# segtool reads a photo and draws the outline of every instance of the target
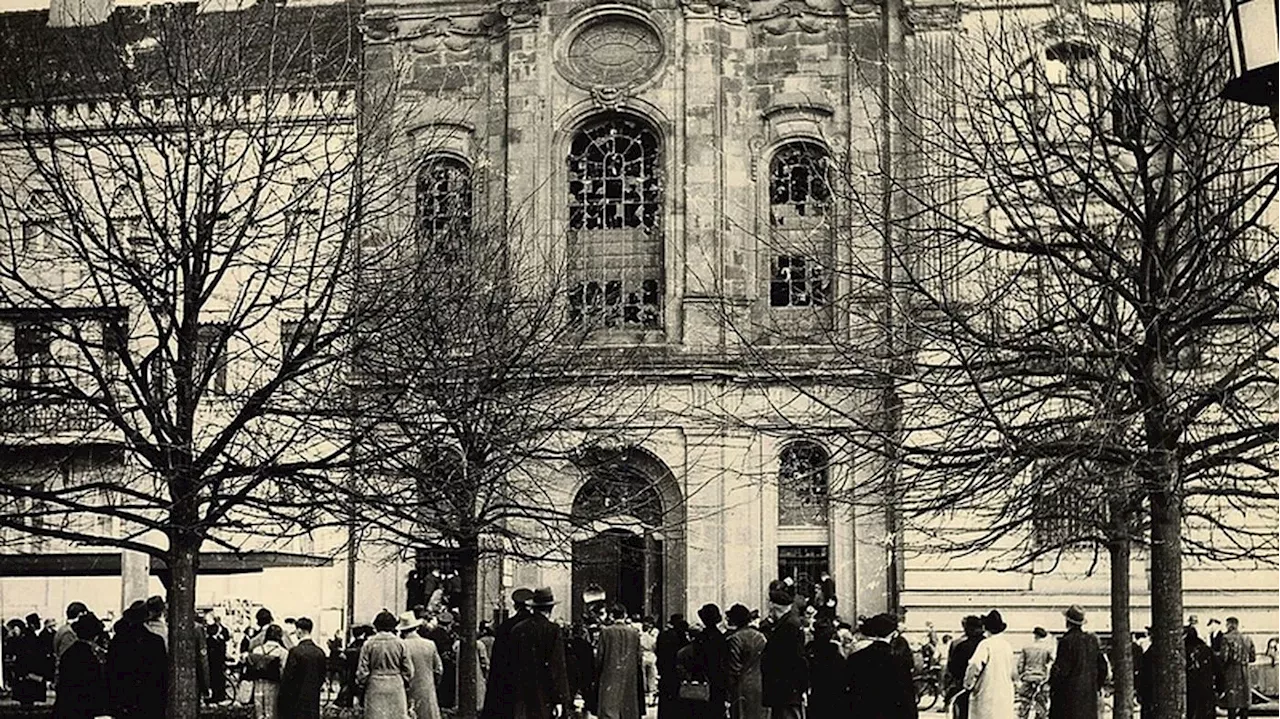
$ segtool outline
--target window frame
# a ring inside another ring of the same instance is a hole
[[[777,527],[806,529],[830,527],[831,519],[831,485],[830,480],[831,454],[824,446],[813,440],[802,439],[789,442],[778,451],[777,492]],[[810,515],[809,521],[789,521],[789,517],[806,512]],[[800,490],[799,479],[805,479],[806,489]],[[801,453],[809,453],[809,457],[803,457]]]

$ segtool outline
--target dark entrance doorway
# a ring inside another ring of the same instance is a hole
[[[574,588],[572,609],[574,618],[583,616],[584,607],[582,598],[585,588],[594,586],[603,590],[610,604],[619,603],[626,607],[629,614],[661,616],[662,560],[662,542],[647,534],[643,535],[626,529],[613,528],[574,543],[572,575]]]
[[[665,611],[682,611],[684,602],[684,509],[678,486],[667,467],[645,451],[633,448],[618,450],[594,450],[584,454],[578,465],[588,477],[575,496],[573,507],[576,536],[572,546],[572,615],[574,622],[584,618],[584,594],[590,587],[603,590],[607,604],[621,603],[631,615],[662,617]]]

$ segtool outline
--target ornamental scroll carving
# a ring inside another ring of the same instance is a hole
[[[796,31],[812,34],[820,33],[832,19],[847,17],[872,17],[878,13],[878,6],[868,0],[750,0],[747,21],[758,26],[769,35],[782,35]]]
[[[565,54],[565,69],[570,80],[589,88],[610,88],[619,89],[633,87],[651,78],[661,66],[663,55],[663,45],[656,32],[647,25],[635,19],[624,17],[608,17],[591,23],[583,27],[570,41]]]

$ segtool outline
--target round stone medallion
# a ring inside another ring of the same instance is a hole
[[[567,63],[574,80],[593,87],[627,87],[643,82],[656,72],[662,60],[662,44],[655,32],[643,22],[629,18],[607,18],[592,23],[583,28],[572,40],[568,48]]]

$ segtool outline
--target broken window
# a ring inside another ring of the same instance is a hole
[[[770,304],[774,307],[803,307],[824,305],[827,297],[828,272],[822,263],[815,259],[799,255],[779,255],[774,258],[770,284]]]
[[[779,455],[778,494],[778,526],[826,526],[828,522],[828,470],[829,458],[824,448],[812,441],[802,441],[787,445]]]
[[[57,221],[56,201],[51,190],[38,188],[30,192],[22,214],[22,251],[38,251],[44,249]]]
[[[418,170],[416,184],[416,226],[420,239],[451,237],[455,239],[470,231],[472,207],[472,189],[470,168],[457,159],[441,156],[433,156],[426,159]]]
[[[14,341],[14,349],[20,382],[25,385],[35,385],[48,383],[52,380],[55,368],[53,350],[54,330],[51,325],[43,323],[23,323],[15,326]]]
[[[776,152],[770,165],[770,221],[774,227],[785,227],[802,223],[801,218],[825,218],[829,211],[831,196],[829,177],[829,163],[827,153],[819,146],[805,142],[787,144]]]
[[[638,119],[614,114],[581,129],[573,139],[568,161],[569,217],[569,249],[572,277],[569,301],[571,321],[593,327],[656,329],[661,326],[661,300],[663,289],[663,250],[659,219],[661,210],[660,147],[657,132]]]
[[[207,376],[207,386],[211,391],[221,394],[226,392],[228,363],[227,348],[227,326],[221,323],[203,323],[198,326],[197,353],[198,364],[197,370]]]

